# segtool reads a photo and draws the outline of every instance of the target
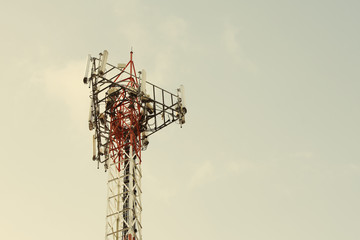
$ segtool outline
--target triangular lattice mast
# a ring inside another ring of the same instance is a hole
[[[84,82],[92,87],[91,102],[89,117],[89,128],[96,131],[93,137],[93,160],[103,164],[108,172],[108,190],[105,240],[142,240],[141,229],[141,213],[142,209],[141,202],[141,151],[146,149],[149,142],[147,137],[166,126],[178,120],[180,124],[184,124],[186,111],[183,98],[183,87],[179,88],[177,96],[146,81],[146,75],[144,69],[137,75],[133,60],[133,52],[130,53],[130,61],[126,64],[120,64],[116,67],[107,63],[108,52],[106,50],[97,58],[89,57]],[[146,86],[150,86],[150,93],[146,94]]]

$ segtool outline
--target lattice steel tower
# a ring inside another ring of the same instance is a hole
[[[130,52],[130,61],[126,64],[111,65],[107,61],[108,54],[106,50],[97,58],[89,56],[83,82],[91,87],[89,118],[89,129],[94,130],[93,141],[93,160],[97,161],[97,165],[103,164],[108,174],[107,191],[108,189],[105,240],[142,240],[141,213],[142,209],[141,198],[141,179],[142,175],[141,168],[141,151],[145,150],[149,144],[148,137],[171,123],[178,121],[181,127],[185,122],[186,109],[184,99],[184,90],[182,86],[177,90],[177,94],[173,94],[151,83],[147,82],[145,70],[136,72],[133,60],[133,51]]]

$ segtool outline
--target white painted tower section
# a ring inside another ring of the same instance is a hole
[[[116,168],[118,163],[111,163],[108,170],[108,191],[107,204],[106,227],[106,233],[105,240],[130,240],[127,236],[131,236],[131,240],[142,240],[141,228],[142,230],[141,221],[141,213],[142,209],[141,200],[141,165],[136,163],[135,156],[130,148],[129,158],[125,160],[120,171]]]

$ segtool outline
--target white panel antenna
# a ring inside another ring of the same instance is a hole
[[[89,129],[90,131],[94,129],[94,119],[93,108],[94,108],[93,104],[94,104],[92,100],[91,99],[89,110],[89,119],[88,117]]]
[[[83,81],[85,85],[86,84],[88,83],[89,71],[91,59],[91,55],[89,53],[87,60],[86,68],[84,77]]]
[[[182,85],[180,85],[180,88],[178,90],[178,99],[179,97],[178,104],[178,109],[177,107],[178,113],[180,126],[185,123],[185,115],[187,112],[186,106],[185,103],[185,95],[184,86]]]
[[[104,50],[102,56],[99,70],[99,74],[102,75],[104,74],[107,61],[108,55],[108,51],[106,50]]]
[[[186,108],[185,96],[185,92],[184,87],[183,85],[180,85],[180,92],[181,104],[183,108]]]
[[[146,94],[146,71],[143,69],[141,72],[141,81],[140,85],[141,83],[140,88],[142,89],[140,89],[142,93]]]

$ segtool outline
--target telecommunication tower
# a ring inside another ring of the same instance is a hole
[[[130,52],[130,61],[126,64],[113,65],[107,62],[108,51],[104,50],[97,58],[89,55],[83,82],[91,87],[89,118],[89,130],[94,130],[93,139],[93,154],[92,159],[97,162],[97,166],[104,165],[105,171],[108,171],[107,192],[107,206],[105,240],[142,240],[141,213],[142,209],[141,198],[141,179],[142,175],[141,168],[142,157],[141,152],[146,149],[149,143],[149,136],[170,124],[178,121],[181,127],[185,122],[186,108],[184,98],[184,89],[182,85],[177,90],[177,94],[174,94],[146,81],[146,70],[136,72],[133,60],[133,51]]]

